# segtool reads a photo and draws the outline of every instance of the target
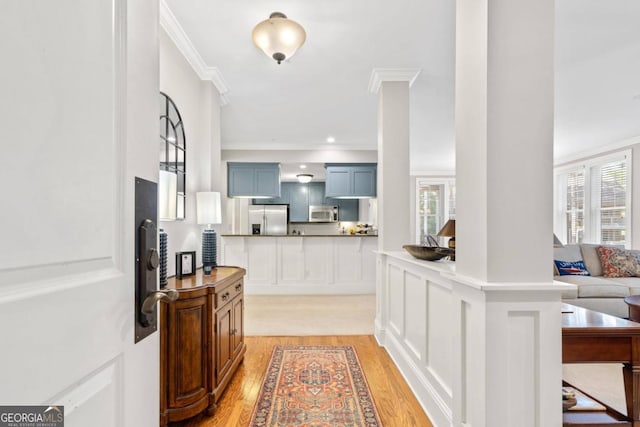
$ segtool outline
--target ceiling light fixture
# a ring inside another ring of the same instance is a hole
[[[297,178],[300,183],[308,183],[313,179],[313,175],[311,174],[300,174],[296,175]]]
[[[305,169],[308,167],[304,164],[302,164],[298,167],[300,167],[300,169]]]
[[[276,60],[278,64],[294,55],[298,48],[302,46],[306,39],[306,33],[301,25],[287,18],[286,15],[280,12],[273,12],[268,19],[261,22],[253,29],[252,36],[254,44],[262,50],[268,56]]]
[[[337,140],[332,136],[328,136],[330,137],[327,137],[326,141],[329,143],[333,143]]]

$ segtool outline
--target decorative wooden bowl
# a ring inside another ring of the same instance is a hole
[[[435,261],[450,255],[449,249],[435,246],[408,245],[403,245],[403,247],[409,254],[418,259],[430,261]]]

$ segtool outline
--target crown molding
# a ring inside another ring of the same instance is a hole
[[[640,144],[640,136],[632,137],[612,143],[603,145],[599,147],[592,149],[574,153],[559,157],[554,160],[554,167],[560,167],[572,163],[593,157],[598,156],[615,151],[619,151],[625,149],[630,148],[635,145]]]
[[[286,150],[309,151],[341,151],[345,150],[360,151],[377,151],[377,145],[367,144],[331,144],[323,143],[298,145],[300,144],[282,143],[230,143],[221,143],[221,150],[249,150],[253,151],[260,150]]]
[[[410,88],[422,70],[417,68],[391,68],[387,69],[383,68],[374,68],[371,74],[369,84],[369,92],[376,94],[378,93],[382,82],[401,82],[405,81],[409,83]]]
[[[200,55],[164,0],[160,0],[160,24],[170,38],[201,80],[206,81],[210,81],[216,88],[220,95],[220,106],[228,105],[229,101],[227,94],[229,91],[228,87],[221,73],[217,67],[208,67]]]
[[[419,179],[435,179],[433,178],[442,179],[455,179],[456,175],[455,170],[433,170],[429,171],[421,170],[416,171],[412,170],[410,172],[410,176]]]

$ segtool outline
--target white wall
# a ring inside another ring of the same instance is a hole
[[[175,275],[175,252],[180,251],[197,251],[197,266],[202,265],[201,256],[201,231],[203,227],[196,223],[195,191],[221,191],[220,150],[220,95],[211,82],[201,80],[162,28],[160,34],[160,90],[167,94],[175,102],[184,123],[187,156],[186,161],[186,220],[171,222],[161,221],[160,226],[168,233],[168,276]]]

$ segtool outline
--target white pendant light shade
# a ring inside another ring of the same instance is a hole
[[[313,175],[311,174],[297,174],[296,177],[300,183],[309,183],[313,179]]]
[[[219,192],[196,192],[197,224],[222,224],[221,211],[221,200]]]
[[[305,31],[301,25],[289,19],[283,14],[279,12],[275,12],[270,15],[270,18],[259,23],[254,29],[252,34],[252,38],[255,45],[265,52],[266,55],[276,60],[279,64],[284,60],[293,56],[298,49],[306,41],[306,35]]]
[[[176,220],[177,212],[177,174],[161,170],[159,175],[158,196],[158,215],[160,221],[172,221]]]

